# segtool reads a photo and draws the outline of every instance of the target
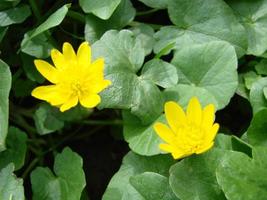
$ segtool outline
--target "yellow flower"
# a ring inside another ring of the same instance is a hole
[[[212,147],[214,143],[213,141],[219,128],[219,124],[215,123],[214,125],[215,115],[215,106],[212,104],[207,105],[202,111],[202,109],[197,97],[192,97],[187,108],[186,113],[183,110],[176,102],[170,101],[165,104],[165,113],[167,121],[169,126],[158,122],[154,124],[154,129],[156,132],[166,143],[159,145],[159,148],[164,151],[171,153],[174,159],[178,159],[194,154],[199,154],[204,152],[208,150]]]
[[[42,60],[35,60],[34,62],[37,69],[52,85],[36,87],[32,92],[32,96],[39,99],[44,100],[55,106],[60,107],[60,111],[63,112],[75,106],[80,102],[81,105],[87,108],[92,108],[99,104],[101,100],[100,96],[97,94],[100,92],[112,83],[108,80],[104,80],[104,58],[99,58],[91,63],[91,49],[88,43],[84,42],[80,45],[76,54],[70,43],[63,43],[63,54],[54,48],[51,52],[51,57],[55,67],[51,65],[47,62]]]

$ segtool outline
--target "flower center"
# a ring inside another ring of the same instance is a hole
[[[74,82],[76,83],[72,83],[71,86],[72,90],[74,94],[74,95],[81,96],[83,92],[82,87],[80,83],[81,82]]]
[[[189,124],[184,125],[186,126],[181,127],[177,130],[175,139],[178,147],[184,150],[185,151],[192,153],[196,152],[200,147],[203,142],[204,138],[204,132],[205,132],[202,127],[196,124],[191,123]]]

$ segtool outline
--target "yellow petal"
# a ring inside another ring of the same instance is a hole
[[[76,55],[74,50],[71,44],[67,42],[66,41],[63,45],[63,54],[66,60],[76,60]]]
[[[82,65],[89,66],[91,62],[91,49],[88,43],[89,42],[83,42],[79,47],[78,49],[77,56],[79,64]]]
[[[101,99],[99,95],[95,94],[93,95],[83,95],[79,98],[81,105],[87,108],[92,108],[96,106],[100,103]]]
[[[34,89],[31,94],[34,97],[38,99],[44,100],[52,104],[53,105],[59,105],[64,103],[66,99],[60,92],[60,91],[56,85],[50,85],[48,86],[41,86]]]
[[[92,93],[98,93],[105,89],[106,88],[110,85],[111,85],[111,81],[109,80],[103,80],[101,81],[89,81],[87,82],[87,86],[84,86]]]
[[[203,110],[202,125],[202,126],[206,128],[210,128],[214,122],[215,118],[215,106],[212,104],[210,104],[206,106]]]
[[[200,154],[205,152],[209,150],[214,144],[214,142],[209,142],[211,143],[208,143],[202,147],[198,149],[197,148],[196,154]]]
[[[33,97],[43,100],[47,100],[49,98],[53,95],[55,94],[56,90],[56,86],[54,85],[50,85],[48,86],[41,86],[34,89],[31,94]]]
[[[189,102],[186,113],[187,115],[187,117],[188,121],[192,122],[197,125],[200,125],[201,124],[202,114],[202,109],[199,101],[196,97],[192,97]]]
[[[219,125],[220,124],[217,123],[213,124],[213,125],[209,130],[208,128],[206,135],[207,133],[205,141],[209,142],[213,141],[219,129]]]
[[[155,123],[153,127],[154,129],[161,139],[168,143],[172,144],[175,136],[174,134],[168,126],[162,123],[156,122],[158,123]]]
[[[78,103],[78,96],[73,96],[67,100],[60,108],[60,111],[63,112],[70,109],[70,108],[75,107]]]
[[[159,145],[159,148],[163,151],[170,153],[171,153],[174,159],[178,159],[182,158],[186,156],[183,152],[179,151],[179,149],[178,149],[173,146],[168,144],[163,143]]]
[[[64,57],[63,54],[56,49],[52,49],[51,52],[51,57],[54,64],[57,69],[64,69],[66,66],[66,62]]]
[[[171,153],[171,152],[175,151],[175,148],[172,146],[168,144],[162,143],[163,144],[159,144],[159,148],[164,151],[167,152]]]
[[[42,60],[34,60],[34,63],[37,69],[42,75],[43,76],[49,81],[52,83],[57,83],[58,81],[58,72],[56,68],[55,68],[47,62]]]
[[[96,75],[98,79],[99,78],[103,78],[104,76],[104,59],[102,58],[98,58],[98,59],[94,61],[91,65],[89,69],[89,73],[93,75]]]
[[[165,113],[167,121],[169,125],[174,132],[176,132],[177,128],[182,125],[185,124],[186,120],[185,114],[183,110],[176,102],[170,101],[166,103],[165,104]]]

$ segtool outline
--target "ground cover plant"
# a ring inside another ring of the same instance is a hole
[[[22,200],[26,199],[41,200],[193,200],[263,200],[267,199],[267,40],[267,0],[82,0],[72,1],[56,0],[0,0],[0,200]]]

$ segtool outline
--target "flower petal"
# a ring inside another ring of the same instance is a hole
[[[91,76],[92,75],[97,79],[103,79],[104,77],[104,60],[103,58],[99,58],[96,60],[91,64],[89,70],[88,68],[88,72]]]
[[[42,75],[44,77],[49,81],[52,83],[57,83],[58,81],[58,72],[56,68],[55,68],[47,62],[42,60],[34,60],[34,63],[37,69]]]
[[[170,144],[172,144],[175,136],[174,134],[168,126],[162,123],[156,122],[158,123],[155,123],[153,127],[154,129],[161,139]]]
[[[202,125],[202,126],[206,128],[210,128],[214,122],[215,118],[215,106],[212,104],[210,104],[206,106],[203,110]]]
[[[91,62],[91,49],[88,42],[83,42],[79,47],[78,49],[77,56],[79,64],[85,66],[89,66]]]
[[[95,94],[91,95],[82,95],[79,99],[80,102],[82,106],[86,107],[87,108],[92,108],[96,106],[100,103],[101,99],[99,95]]]
[[[219,129],[219,125],[220,124],[217,123],[213,124],[213,125],[209,130],[208,128],[206,135],[207,133],[205,141],[209,142],[213,141]]]
[[[51,85],[47,86],[41,86],[34,89],[31,94],[34,97],[38,99],[47,101],[48,102],[53,105],[58,105],[62,104],[66,101],[66,97],[61,94],[59,88],[55,85]]]
[[[186,156],[187,155],[177,149],[173,146],[168,144],[163,143],[159,145],[159,148],[163,151],[171,153],[174,159],[178,159],[182,158]]]
[[[90,91],[92,93],[98,93],[105,89],[106,88],[110,85],[111,85],[111,81],[109,80],[104,80],[100,81],[87,81],[85,88],[87,88],[89,92]]]
[[[201,124],[202,116],[202,109],[199,101],[196,97],[192,97],[189,102],[186,113],[187,115],[187,117],[188,121],[189,121],[197,125],[200,125]]]
[[[66,60],[76,60],[76,58],[77,58],[74,50],[71,44],[67,42],[66,41],[63,45],[63,54]]]
[[[196,154],[200,154],[205,152],[209,150],[214,144],[214,142],[209,142],[211,143],[207,143],[207,145],[205,145],[202,147],[198,149],[197,148]]]
[[[173,101],[168,101],[170,102],[165,103],[165,108],[164,108],[167,121],[169,125],[174,132],[176,132],[177,128],[182,125],[185,124],[186,120],[186,118],[185,114],[183,110],[177,103]]]
[[[51,52],[51,57],[54,64],[57,69],[64,69],[66,66],[66,62],[64,57],[63,54],[56,49],[52,49]]]
[[[75,107],[78,103],[78,96],[73,96],[67,100],[60,108],[60,111],[63,112],[70,109],[70,108]]]

